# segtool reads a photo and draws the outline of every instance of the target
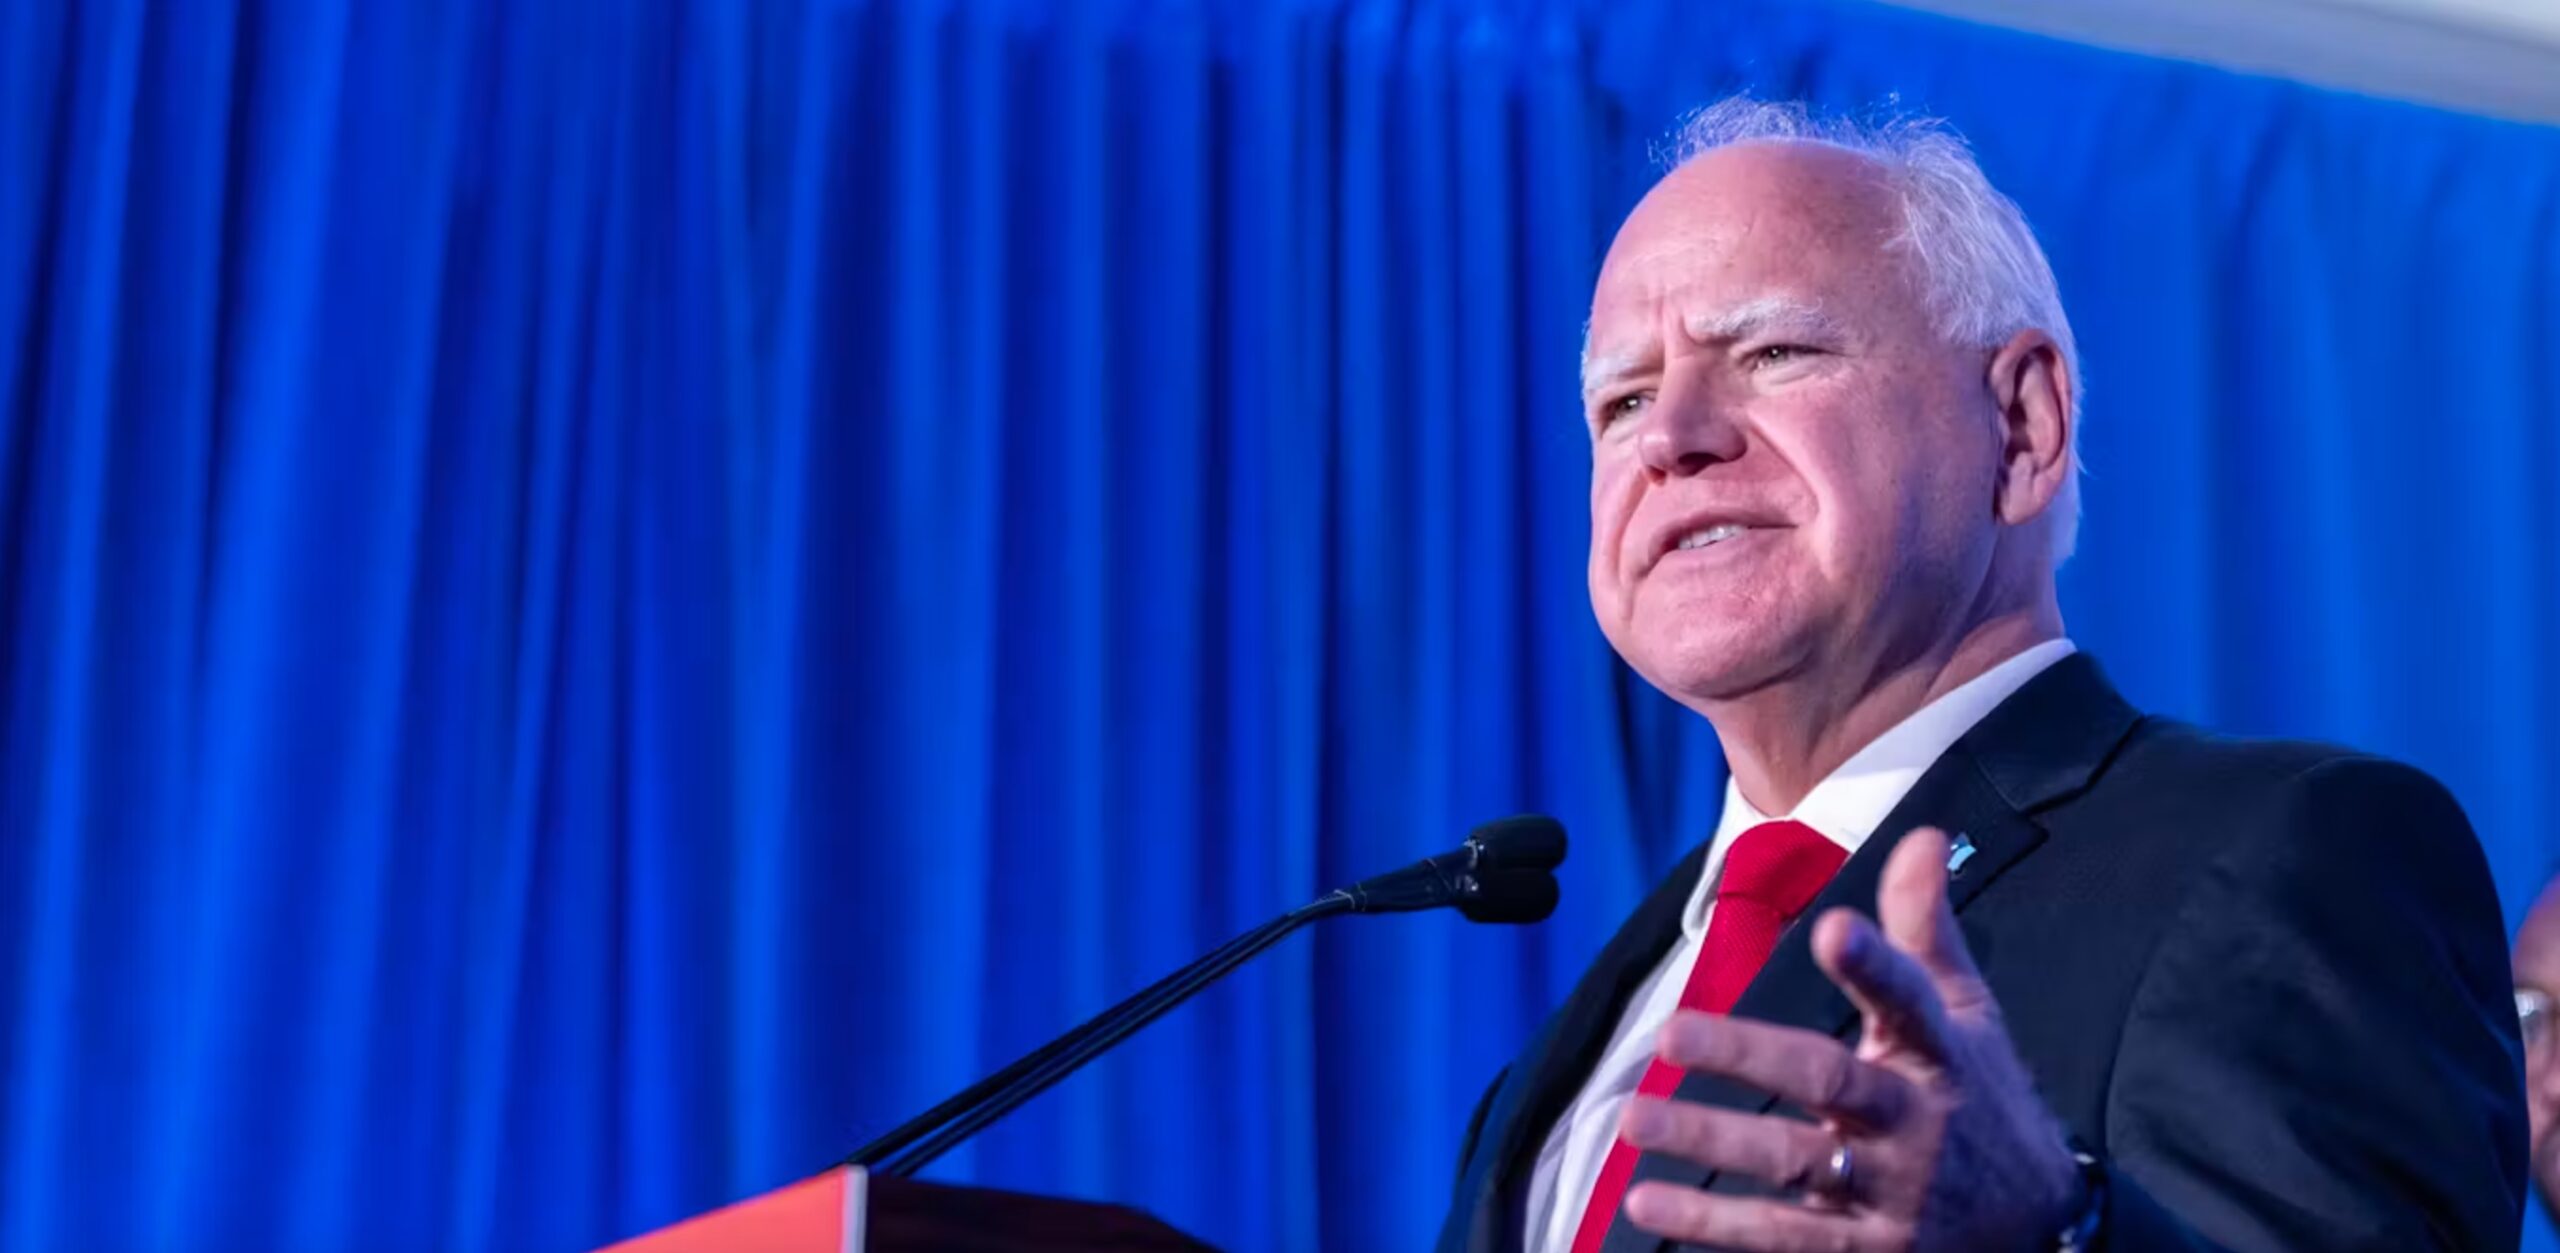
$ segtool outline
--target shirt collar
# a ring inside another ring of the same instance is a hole
[[[1806,824],[1854,855],[1944,751],[2028,681],[2077,650],[2071,640],[2057,639],[2028,648],[1930,702],[1864,746],[1813,788],[1787,817]],[[1703,933],[1705,909],[1723,853],[1743,831],[1773,818],[1754,809],[1729,777],[1708,868],[1684,915],[1684,929],[1694,935]]]

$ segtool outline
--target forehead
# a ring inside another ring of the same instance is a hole
[[[1630,215],[1613,242],[1594,291],[1593,329],[1633,315],[1652,322],[1666,300],[1684,306],[1672,312],[1692,321],[1725,313],[1717,306],[1788,297],[1821,304],[1866,305],[1905,294],[1902,261],[1888,246],[1900,228],[1899,205],[1879,166],[1863,155],[1810,143],[1752,143],[1710,152],[1679,167],[1656,184]]]
[[[2529,910],[2517,936],[2514,957],[2517,979],[2560,994],[2560,879],[2546,886]]]

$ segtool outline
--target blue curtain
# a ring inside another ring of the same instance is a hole
[[[1588,619],[1575,350],[1595,263],[1679,110],[1736,89],[1948,116],[2044,233],[2087,351],[2088,526],[2064,590],[2072,630],[2141,702],[2238,731],[2326,736],[2415,760],[2452,784],[2488,842],[2512,922],[2560,850],[2560,134],[2081,49],[1847,2],[1567,0],[400,4],[13,0],[0,19],[0,1248],[578,1249],[787,1181],[1263,916],[1519,809],[1555,812],[1577,837],[1556,919],[1509,932],[1438,917],[1348,921],[1296,940],[945,1162],[940,1177],[1135,1202],[1235,1250],[1419,1248],[1437,1219],[1470,1103],[1644,888],[1710,826],[1723,782],[1711,734],[1619,669]]]

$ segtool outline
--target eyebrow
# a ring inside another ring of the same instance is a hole
[[[1595,359],[1585,355],[1582,370],[1582,390],[1586,401],[1604,387],[1638,370],[1652,354],[1641,352],[1619,352]]]
[[[1788,296],[1762,296],[1709,317],[1684,320],[1683,329],[1692,339],[1703,342],[1741,340],[1775,328],[1834,337],[1844,332],[1843,324],[1815,303]]]
[[[1682,332],[1693,341],[1701,343],[1727,342],[1745,339],[1775,331],[1833,340],[1846,337],[1845,324],[1815,303],[1789,296],[1762,296],[1707,316],[1683,319]],[[1594,358],[1589,354],[1587,327],[1582,376],[1585,399],[1609,384],[1646,366],[1658,356],[1652,349],[1617,352]]]

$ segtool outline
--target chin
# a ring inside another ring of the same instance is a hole
[[[1798,650],[1789,646],[1790,635],[1773,623],[1757,622],[1745,616],[1688,614],[1666,623],[1632,623],[1616,643],[1620,653],[1641,676],[1674,698],[1691,705],[1728,700],[1749,694],[1792,671]]]

